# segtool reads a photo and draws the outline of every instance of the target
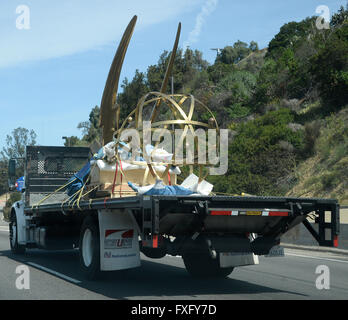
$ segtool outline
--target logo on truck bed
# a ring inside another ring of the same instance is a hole
[[[122,249],[131,248],[133,239],[134,231],[133,229],[124,229],[120,230],[105,230],[104,249]]]

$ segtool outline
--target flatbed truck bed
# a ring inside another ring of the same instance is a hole
[[[337,238],[339,234],[339,205],[336,199],[308,198],[282,197],[248,196],[163,196],[158,195],[144,196],[140,195],[133,197],[113,198],[93,199],[89,201],[82,201],[78,204],[56,203],[24,208],[24,213],[29,216],[41,217],[51,214],[70,216],[80,214],[85,215],[92,211],[107,209],[127,209],[138,223],[142,236],[146,235],[146,228],[153,236],[165,232],[173,232],[170,227],[177,223],[178,219],[182,221],[194,220],[201,223],[206,219],[210,219],[219,216],[219,226],[215,226],[217,232],[226,227],[228,232],[247,232],[260,233],[279,237],[295,225],[302,222],[317,241],[320,246],[337,246]],[[319,225],[318,231],[314,229],[307,219],[310,213],[316,214],[315,222]],[[199,232],[198,227],[194,226],[185,230],[181,230],[181,233]],[[330,212],[331,221],[325,221],[325,212]],[[177,230],[174,235],[180,234],[180,230]],[[171,215],[177,219],[167,217]],[[272,221],[274,226],[269,227]]]

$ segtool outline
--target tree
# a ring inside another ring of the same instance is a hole
[[[234,50],[232,46],[227,46],[223,48],[220,53],[218,53],[215,63],[232,64],[234,63],[235,55],[235,54]]]
[[[84,136],[83,136],[82,140],[90,144],[90,142],[91,144],[94,140],[101,141],[101,130],[99,125],[100,119],[100,108],[96,105],[91,111],[89,115],[89,121],[80,122],[77,127],[77,128],[82,130]],[[70,143],[70,145],[74,145],[79,143],[78,138],[76,137],[70,137],[71,139],[65,143]]]
[[[214,83],[216,84],[224,78],[230,73],[234,71],[235,69],[234,65],[228,64],[223,63],[223,62],[218,61],[214,63],[214,65],[208,67],[207,71],[209,75],[209,79]]]
[[[183,91],[187,92],[192,89],[191,81],[197,73],[207,69],[209,65],[207,61],[203,59],[201,51],[196,50],[194,51],[188,48],[187,48],[184,53],[182,49],[178,49],[174,60],[174,64],[172,74],[174,78],[174,92],[177,93]],[[147,75],[147,85],[151,91],[159,91],[161,87],[170,57],[171,53],[165,50],[161,55],[157,65],[148,66],[146,77]],[[171,88],[169,84],[167,88],[167,93],[171,93]]]
[[[91,146],[95,140],[99,144],[101,140],[102,132],[100,126],[100,110],[99,106],[95,106],[91,111],[89,115],[89,121],[83,121],[78,124],[77,128],[81,130],[83,135],[82,138],[76,136],[72,136],[64,137],[62,138],[65,139],[64,146],[69,147],[82,147]]]
[[[12,131],[12,135],[7,135],[6,140],[6,145],[1,152],[1,157],[7,160],[11,158],[20,158],[25,156],[26,146],[31,146],[36,144],[36,140],[37,136],[34,130],[29,130],[25,128],[19,127]]]
[[[299,22],[290,22],[285,24],[281,27],[279,32],[270,42],[268,46],[268,51],[266,57],[276,58],[280,56],[284,50],[290,46],[295,46],[300,41],[310,34],[311,31],[317,17],[310,17],[312,18],[307,18]]]
[[[63,137],[64,140],[65,138],[64,146],[67,147],[87,146],[88,144],[87,142],[81,139],[76,136],[71,136],[67,137]]]
[[[215,91],[215,95],[211,98],[210,103],[211,110],[215,113],[220,124],[227,126],[232,119],[248,116],[249,112],[248,103],[255,89],[256,83],[256,78],[252,73],[245,71],[235,71],[230,73],[225,77],[219,81]]]
[[[144,73],[136,69],[135,75],[130,83],[126,77],[121,86],[123,90],[118,96],[117,101],[120,107],[120,120],[119,127],[129,114],[135,109],[137,105],[139,100],[142,96],[150,91],[148,86],[146,82],[146,78]]]
[[[235,51],[236,57],[234,63],[237,63],[249,55],[251,51],[250,47],[249,49],[247,43],[246,43],[239,40],[238,41],[234,43],[233,47]]]
[[[320,94],[326,104],[330,107],[329,109],[342,107],[348,103],[348,27],[348,23],[344,23],[340,28],[336,28],[330,35],[324,45],[320,49],[317,54],[313,56],[310,60],[312,66],[310,70],[319,86]]]
[[[202,71],[207,69],[209,65],[209,63],[205,60],[203,59],[203,55],[201,51],[197,50],[195,50],[193,56],[193,68],[198,71]],[[190,49],[186,49],[186,51],[188,50]]]
[[[0,195],[7,192],[8,190],[8,180],[7,182],[8,176],[7,172],[8,168],[8,162],[4,160],[0,160]]]
[[[160,91],[161,87],[167,68],[168,63],[170,58],[171,52],[164,51],[161,55],[157,65],[153,65],[148,67],[147,72],[147,84],[151,92],[152,91]],[[188,71],[189,64],[185,65],[184,58],[182,58],[183,54],[182,49],[178,49],[174,60],[174,64],[172,74],[174,78],[174,91],[179,92],[183,86],[183,76],[185,69]],[[169,84],[166,93],[170,93],[171,89]],[[188,58],[192,58],[190,54],[185,56]]]
[[[249,47],[250,50],[254,52],[259,50],[259,48],[257,42],[253,41],[251,41]]]
[[[249,46],[249,48],[247,43],[246,43],[239,40],[232,45],[234,46],[226,46],[216,58],[216,62],[221,62],[227,64],[235,64],[237,63],[249,55],[250,53],[258,50],[258,46],[256,42],[255,41],[251,41]]]
[[[340,8],[337,13],[333,14],[331,19],[330,24],[332,27],[336,27],[341,25],[346,21],[348,20],[348,2],[346,5],[346,10],[342,5]]]
[[[37,136],[34,130],[30,130],[22,127],[18,127],[12,131],[11,135],[6,135],[6,145],[0,153],[0,171],[1,169],[0,178],[0,190],[7,190],[7,179],[8,181],[7,170],[8,160],[12,158],[17,158],[17,177],[23,176],[24,172],[24,161],[26,146],[36,145],[36,138]]]

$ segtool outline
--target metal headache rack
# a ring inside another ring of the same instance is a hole
[[[25,183],[26,187],[25,200],[26,206],[33,206],[46,196],[53,193],[51,197],[44,201],[44,204],[51,203],[56,203],[67,199],[67,195],[63,190],[55,192],[58,188],[66,184],[71,177],[82,168],[85,163],[89,160],[91,153],[89,148],[81,147],[54,147],[32,146],[27,146],[26,151],[26,161],[25,166],[26,170]]]

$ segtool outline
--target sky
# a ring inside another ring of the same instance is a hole
[[[199,49],[208,63],[214,63],[216,52],[211,48],[222,48],[239,40],[249,43],[253,40],[259,44],[259,48],[265,48],[283,24],[292,21],[299,21],[310,16],[317,16],[325,13],[317,9],[320,5],[326,6],[330,16],[338,10],[341,5],[346,6],[346,0],[293,0],[289,1],[267,0],[125,0],[0,0],[0,151],[6,145],[6,136],[19,126],[36,131],[38,145],[63,145],[64,141],[61,137],[75,135],[81,137],[83,133],[76,127],[80,121],[87,121],[92,108],[100,103],[107,75],[114,55],[123,32],[131,18],[137,14],[138,20],[124,62],[120,82],[126,77],[131,81],[136,69],[146,72],[148,66],[156,64],[161,53],[172,48],[178,23],[183,23],[179,47],[184,48]]]

